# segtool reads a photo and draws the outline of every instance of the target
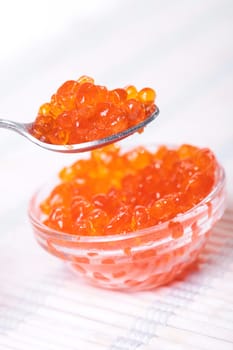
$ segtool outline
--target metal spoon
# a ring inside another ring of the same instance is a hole
[[[0,119],[0,128],[4,128],[12,130],[27,138],[28,140],[41,147],[51,151],[66,153],[78,153],[87,151],[104,146],[111,143],[116,142],[131,135],[142,128],[143,128],[157,117],[159,113],[158,107],[156,107],[156,110],[148,117],[144,120],[138,124],[120,132],[98,140],[95,140],[77,144],[65,145],[58,145],[46,143],[41,141],[33,136],[30,132],[31,126],[32,128],[33,123],[20,123],[8,120]]]

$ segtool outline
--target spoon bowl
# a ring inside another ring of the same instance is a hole
[[[155,119],[159,114],[159,109],[156,105],[156,110],[149,116],[141,122],[127,129],[117,133],[113,134],[101,139],[86,142],[77,144],[73,144],[61,145],[51,144],[43,142],[32,135],[30,131],[33,123],[20,123],[4,119],[0,119],[0,128],[5,128],[16,132],[23,136],[38,146],[48,150],[57,152],[66,153],[79,153],[89,151],[121,140],[131,135],[144,127]]]

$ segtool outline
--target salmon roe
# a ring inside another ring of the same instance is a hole
[[[60,182],[41,204],[41,210],[45,216],[44,224],[55,230],[72,234],[93,236],[108,235],[130,232],[152,226],[174,218],[178,214],[186,212],[201,201],[210,192],[214,185],[217,162],[213,153],[208,148],[200,148],[185,144],[175,149],[161,146],[154,152],[141,145],[123,153],[120,147],[114,144],[91,152],[88,158],[78,160],[70,166],[63,168],[59,174]],[[179,237],[179,227],[174,227],[175,233]]]
[[[125,88],[119,88],[112,90],[108,90],[105,86],[95,85],[93,79],[87,76],[83,76],[76,80],[71,80],[67,81],[59,87],[56,93],[52,95],[50,102],[47,102],[40,106],[37,117],[32,125],[31,132],[33,136],[46,143],[64,145],[75,144],[103,138],[120,132],[138,124],[144,120],[157,109],[154,103],[156,96],[155,91],[148,87],[139,91],[132,85]]]

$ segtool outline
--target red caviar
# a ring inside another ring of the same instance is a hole
[[[63,168],[60,172],[60,182],[41,204],[41,210],[47,216],[43,223],[51,228],[63,232],[80,235],[109,235],[130,232],[152,226],[174,218],[178,214],[186,212],[201,201],[210,192],[214,185],[217,162],[212,152],[206,148],[200,148],[185,144],[175,149],[162,146],[155,151],[139,146],[123,153],[118,145],[108,146],[91,152],[89,158],[79,160],[70,166]],[[170,222],[176,238],[183,234],[178,224]]]
[[[52,96],[50,101],[43,104],[39,109],[38,114],[32,126],[31,133],[37,138],[44,142],[54,144],[75,144],[103,138],[122,131],[131,127],[141,122],[153,112],[156,108],[154,103],[156,96],[155,90],[148,88],[144,88],[138,92],[135,86],[131,86],[112,90],[108,90],[105,86],[95,85],[93,79],[87,76],[83,76],[76,80],[70,80],[65,82]]]

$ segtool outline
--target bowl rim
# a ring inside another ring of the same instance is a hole
[[[167,229],[170,222],[179,222],[183,221],[187,219],[192,215],[197,214],[202,211],[206,204],[212,200],[216,195],[224,189],[226,180],[226,176],[225,171],[222,165],[218,161],[217,163],[216,176],[214,185],[210,193],[198,203],[193,207],[183,213],[178,214],[172,218],[161,223],[138,230],[131,232],[114,234],[110,235],[104,235],[88,236],[72,234],[52,229],[40,221],[36,213],[39,209],[37,205],[37,200],[39,195],[44,188],[46,184],[42,185],[33,195],[29,201],[28,212],[28,216],[33,227],[36,227],[40,232],[40,234],[47,235],[49,236],[46,238],[53,238],[69,242],[86,243],[99,242],[99,243],[119,241],[130,239],[147,235],[152,233],[152,230],[161,231]],[[167,237],[164,235],[163,240]]]

